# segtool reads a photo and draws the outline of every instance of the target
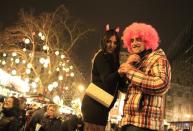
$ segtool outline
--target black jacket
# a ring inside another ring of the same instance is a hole
[[[83,118],[85,122],[87,122],[100,125],[106,125],[107,123],[108,118],[108,114],[110,110],[113,106],[117,98],[118,90],[115,89],[125,85],[117,71],[119,67],[119,63],[115,63],[114,60],[114,58],[112,54],[104,53],[104,52],[100,50],[95,56],[93,60],[92,71],[92,82],[104,90],[111,94],[115,96],[114,100],[109,108],[107,108],[86,95],[84,97],[82,103],[82,108]]]

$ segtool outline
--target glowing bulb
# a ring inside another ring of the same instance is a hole
[[[27,65],[28,68],[32,68],[32,64],[30,63],[28,64]]]
[[[32,88],[35,88],[33,89],[37,88],[37,84],[34,82],[31,83]]]
[[[11,75],[16,75],[17,73],[15,69],[14,70],[13,69],[11,73],[13,74]]]
[[[74,73],[72,71],[70,74],[71,77],[74,77]]]
[[[59,51],[56,51],[55,54],[56,55],[58,56],[59,55]]]
[[[22,63],[25,64],[26,62],[26,60],[22,60]]]
[[[38,81],[40,80],[38,76],[36,79],[35,77],[35,82],[40,82]]]
[[[48,85],[48,90],[51,91],[53,90],[53,85],[51,84]]]
[[[3,65],[7,64],[6,63],[3,59],[2,64]]]
[[[43,36],[45,35],[41,36],[41,40],[45,40],[45,36]]]
[[[30,41],[27,37],[24,41],[25,44],[29,44],[30,42]]]
[[[31,73],[31,69],[26,69],[26,74],[30,74]]]
[[[8,55],[5,53],[3,53],[3,56],[6,57]]]
[[[44,34],[41,32],[39,32],[38,35],[40,37]]]
[[[59,66],[58,68],[57,66],[56,71],[60,71]]]
[[[21,61],[18,59],[19,58],[15,59],[15,63],[17,63],[17,64]]]
[[[14,52],[12,54],[13,58],[15,56],[17,56],[17,54],[18,53]]]
[[[65,55],[61,55],[61,59],[64,59],[65,57]]]
[[[23,48],[23,51],[26,52],[26,48]]]
[[[39,61],[42,65],[43,64],[45,63],[45,59],[44,58],[40,58]]]
[[[73,69],[73,66],[68,67],[71,69]]]
[[[61,74],[58,78],[60,81],[63,80],[63,76]]]

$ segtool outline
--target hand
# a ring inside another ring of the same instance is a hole
[[[126,63],[131,64],[135,63],[139,63],[141,60],[140,56],[136,54],[133,54],[129,55],[129,57],[127,59]]]
[[[132,65],[127,63],[122,63],[124,64],[121,64],[118,70],[118,72],[121,76],[122,75],[126,74],[129,70],[134,69],[136,68]]]

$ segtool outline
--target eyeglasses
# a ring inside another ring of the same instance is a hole
[[[131,38],[130,41],[131,43],[138,42],[142,42],[142,38],[138,37],[134,38]]]

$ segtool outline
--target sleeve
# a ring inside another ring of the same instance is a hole
[[[112,64],[107,60],[106,60],[104,56],[100,54],[99,54],[95,57],[93,65],[94,70],[98,70],[97,71],[101,80],[104,84],[104,85],[108,85],[110,87],[116,85],[118,81],[120,78],[120,76],[118,72],[118,69],[114,69],[113,64]]]
[[[141,89],[145,94],[156,95],[156,94],[158,95],[162,94],[166,92],[168,88],[168,85],[170,81],[171,74],[169,62],[164,58],[162,57],[158,59],[157,59],[153,65],[152,64],[151,71],[151,75],[145,73],[139,70],[131,70],[127,73],[127,77],[130,79],[132,84],[135,85]]]

